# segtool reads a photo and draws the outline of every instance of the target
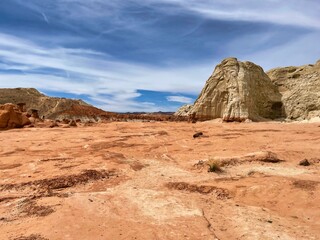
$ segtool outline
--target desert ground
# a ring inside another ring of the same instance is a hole
[[[103,123],[90,126],[80,125],[74,128],[53,128],[39,127],[7,130],[0,133],[0,239],[18,240],[71,239],[95,240],[112,239],[190,239],[194,240],[219,239],[320,239],[320,123],[222,123],[215,121],[193,123],[183,122],[117,122]],[[220,172],[207,172],[210,160],[222,163]],[[279,162],[261,158],[265,154],[277,155]],[[299,162],[306,158],[311,166],[300,166]],[[201,137],[193,138],[193,134],[200,131],[204,133]]]

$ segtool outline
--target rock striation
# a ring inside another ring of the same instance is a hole
[[[276,68],[266,72],[274,84],[278,87],[279,91],[282,95],[282,100],[284,108],[284,114],[287,119],[294,120],[302,120],[315,118],[320,117],[320,59],[315,65],[311,64],[297,67],[290,66],[292,67]]]
[[[8,103],[9,104],[0,105],[0,129],[20,128],[26,125],[32,124],[28,118],[25,113],[21,112],[19,107],[16,105]]]
[[[221,118],[225,121],[244,121],[248,119],[255,121],[266,119],[274,119],[282,117],[282,110],[281,95],[276,87],[265,73],[261,67],[251,62],[241,62],[234,58],[227,58],[217,65],[213,73],[209,78],[206,83],[198,98],[187,114],[198,120],[208,120],[216,118]]]

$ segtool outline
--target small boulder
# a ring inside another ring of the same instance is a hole
[[[0,129],[20,128],[31,123],[27,117],[20,110],[18,106],[10,103],[6,103],[8,104],[0,105]]]
[[[309,161],[306,159],[304,159],[300,161],[299,164],[301,166],[310,166],[311,165]]]
[[[193,137],[193,138],[197,138],[203,135],[203,133],[202,132],[198,132],[194,134]]]

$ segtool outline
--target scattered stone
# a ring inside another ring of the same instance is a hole
[[[300,161],[299,164],[301,166],[310,166],[311,165],[309,161],[306,159],[304,159]]]
[[[69,126],[73,127],[77,127],[77,125],[76,121],[72,120],[71,121],[69,124]]]
[[[194,134],[193,137],[193,138],[197,138],[204,135],[203,134],[202,132],[198,132]]]

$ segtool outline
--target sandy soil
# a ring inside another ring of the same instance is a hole
[[[49,239],[147,239],[298,239],[320,239],[320,123],[298,124],[264,123],[227,123],[206,122],[193,124],[189,123],[149,122],[115,122],[91,126],[80,126],[76,128],[35,128],[17,129],[0,132],[0,239],[38,240]],[[219,158],[235,160],[222,167],[223,172],[207,172],[206,160]],[[246,160],[246,156],[268,151],[275,153],[282,161],[275,163],[256,160]],[[309,159],[311,166],[299,166],[299,160]],[[201,130],[204,136],[194,139],[193,134]]]

